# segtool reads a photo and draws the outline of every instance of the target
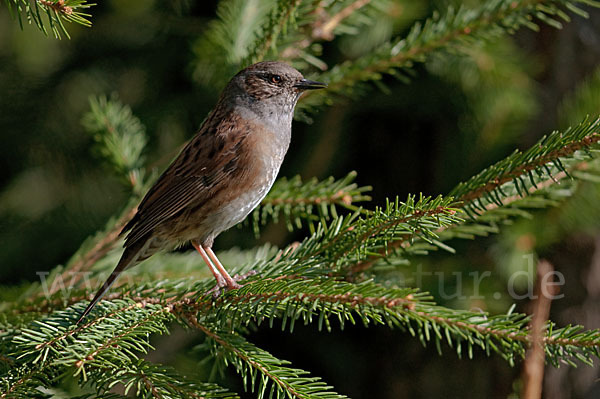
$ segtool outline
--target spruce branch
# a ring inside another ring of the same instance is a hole
[[[372,282],[353,284],[322,278],[312,279],[300,278],[290,279],[276,278],[262,280],[246,286],[235,295],[225,296],[213,303],[203,300],[197,303],[198,312],[221,328],[231,332],[251,322],[261,323],[268,322],[271,327],[276,319],[282,320],[282,330],[288,328],[292,333],[296,322],[300,319],[305,325],[316,322],[319,329],[332,330],[331,318],[337,319],[342,329],[347,321],[354,325],[359,319],[364,325],[375,324],[392,324],[388,318],[395,310],[415,308],[419,303],[429,300],[428,294],[419,293],[413,289],[386,289]]]
[[[282,214],[289,230],[302,227],[302,220],[309,222],[321,220],[327,220],[337,217],[337,206],[354,211],[358,209],[354,204],[358,202],[370,200],[370,197],[363,194],[371,190],[370,186],[359,187],[353,182],[356,177],[356,172],[351,172],[345,177],[336,181],[333,177],[320,181],[313,179],[303,183],[298,175],[290,180],[284,178],[278,179],[258,208],[254,210],[251,218],[255,233],[258,234],[259,226],[265,224],[271,219],[276,223]]]
[[[46,343],[35,345],[42,350],[51,347],[53,351],[44,355],[44,361],[36,363],[27,363],[11,370],[7,376],[2,377],[2,382],[10,386],[3,397],[32,397],[39,386],[47,386],[63,372],[73,372],[96,388],[99,394],[103,394],[116,384],[123,384],[126,394],[131,391],[138,397],[162,398],[171,396],[197,398],[232,398],[236,396],[213,384],[193,382],[170,368],[138,359],[133,350],[145,352],[145,345],[132,345],[128,341],[132,332],[140,333],[142,337],[147,337],[147,330],[141,321],[128,325],[125,331],[121,330],[82,359],[76,360],[78,355],[71,352],[65,353],[65,346],[71,347],[70,337],[74,337],[80,344],[90,344],[90,338],[80,330],[66,332],[51,339],[46,338]],[[114,352],[109,355],[114,358],[121,351],[120,363],[115,364],[114,360],[106,362],[107,355],[93,362],[98,355],[108,350]],[[49,331],[42,326],[35,336],[39,338],[39,333]],[[47,322],[46,326],[58,327],[56,323]],[[31,331],[25,330],[22,335],[28,336],[32,335]],[[121,308],[118,310],[126,313],[129,307]],[[106,316],[113,317],[118,313],[113,312]],[[139,309],[139,302],[132,305]],[[157,322],[150,313],[149,318]],[[105,325],[101,330],[107,330]],[[88,323],[87,328],[93,325]],[[110,327],[107,332],[111,332]],[[14,378],[19,375],[19,379]]]
[[[562,148],[545,153],[532,155],[515,153],[518,157],[514,157],[507,158],[500,167],[505,171],[492,180],[480,185],[476,188],[462,194],[457,199],[462,202],[471,203],[497,190],[506,183],[511,182],[515,182],[515,189],[525,186],[524,182],[516,183],[517,179],[525,177],[529,179],[529,174],[534,171],[539,171],[538,176],[542,174],[542,169],[550,163],[556,163],[563,173],[567,173],[565,168],[560,166],[560,158],[566,158],[573,155],[577,151],[582,149],[591,147],[600,141],[600,133],[593,132],[589,135],[584,137],[580,140],[566,144]],[[477,180],[481,181],[485,175],[487,179],[492,173],[487,170],[480,175],[476,176],[470,181],[456,187],[451,193],[456,194],[466,191],[468,188],[478,184]],[[520,158],[526,158],[526,164],[517,164]],[[598,120],[590,126],[592,129],[597,127]],[[535,188],[536,182],[532,177],[530,181]],[[543,148],[543,143],[544,139],[538,144],[539,148]],[[554,177],[553,181],[557,182],[559,180]],[[478,209],[474,205],[473,210]]]
[[[293,280],[275,279],[258,280],[222,297],[216,302],[207,297],[197,302],[184,298],[163,301],[162,306],[173,311],[179,317],[199,317],[231,331],[252,321],[256,322],[282,320],[282,329],[288,326],[292,332],[295,321],[299,319],[308,324],[316,321],[319,327],[331,328],[331,318],[337,319],[343,328],[345,320],[355,324],[357,318],[367,325],[374,323],[392,326],[407,330],[425,343],[433,339],[440,350],[440,344],[443,339],[461,355],[465,345],[470,357],[474,346],[478,346],[487,352],[496,351],[512,363],[518,357],[522,357],[530,343],[530,336],[527,329],[528,319],[525,315],[509,313],[505,315],[490,316],[486,313],[452,310],[433,304],[428,296],[411,289],[386,289],[372,282],[353,284],[326,279],[298,279]],[[573,326],[557,329],[553,323],[549,323],[544,338],[547,356],[552,363],[572,357],[589,361],[591,357],[600,355],[600,332],[596,330],[584,331],[581,326]],[[159,302],[151,297],[136,299],[142,303],[148,301]]]
[[[333,259],[337,260],[351,252],[366,253],[380,247],[385,247],[389,241],[393,241],[398,237],[414,237],[419,236],[428,242],[437,237],[435,231],[441,227],[453,224],[461,220],[457,213],[457,209],[453,206],[454,202],[452,197],[445,198],[441,196],[434,198],[421,196],[417,199],[413,196],[409,196],[406,202],[400,202],[397,197],[395,202],[388,202],[385,209],[376,209],[366,217],[362,219],[343,234],[339,234],[337,240],[323,247],[333,253]]]
[[[130,358],[137,358],[133,351],[147,352],[151,347],[147,339],[150,333],[167,333],[166,323],[171,317],[168,309],[159,304],[121,300],[104,301],[101,308],[104,314],[80,326],[74,326],[76,313],[71,309],[58,311],[44,319],[34,321],[31,327],[21,329],[20,333],[12,339],[15,346],[15,358],[21,362],[26,361],[32,364],[59,366],[75,366],[77,370],[76,375],[81,374],[85,381],[85,367],[89,364],[116,366]],[[82,310],[80,306],[76,310]]]
[[[486,236],[491,233],[497,233],[500,229],[491,223],[513,217],[522,217],[523,213],[519,211],[522,207],[533,206],[531,197],[523,197],[518,194],[502,198],[502,207],[494,202],[485,204],[486,212],[478,215],[475,219],[467,218],[461,223],[441,227],[435,231],[438,235],[436,245],[426,245],[419,239],[411,241],[409,236],[402,237],[387,244],[386,250],[372,255],[348,268],[345,278],[354,280],[360,274],[372,268],[387,257],[404,257],[410,255],[423,255],[434,249],[441,247],[449,252],[454,253],[452,248],[443,244],[453,238],[472,239],[476,236]],[[557,172],[553,177],[528,188],[528,195],[532,196],[538,191],[542,191],[535,202],[536,207],[542,207],[556,205],[555,201],[545,199],[543,190],[552,188],[568,177],[567,172]],[[582,162],[570,169],[570,175],[579,170],[586,170],[588,162]],[[518,210],[514,212],[507,212],[511,205]],[[456,203],[457,208],[463,207],[463,203]],[[500,214],[493,214],[496,209],[500,210]],[[563,186],[560,191],[564,192]]]
[[[130,363],[138,358],[133,351],[145,352],[150,348],[146,338],[149,333],[166,333],[166,322],[175,317],[186,323],[195,320],[204,327],[210,337],[217,330],[223,342],[217,342],[242,375],[257,378],[250,368],[266,375],[263,385],[256,379],[260,387],[254,390],[262,392],[268,381],[277,385],[278,377],[293,375],[299,378],[290,391],[286,384],[281,392],[299,392],[307,381],[266,354],[260,354],[255,358],[243,349],[244,343],[236,340],[235,330],[252,322],[282,320],[282,328],[293,330],[294,323],[299,320],[330,329],[335,319],[342,328],[346,323],[382,324],[408,331],[425,343],[433,341],[441,352],[442,340],[454,348],[459,356],[465,351],[471,356],[475,346],[487,352],[498,352],[512,364],[517,358],[521,358],[531,343],[527,328],[528,317],[510,312],[505,315],[490,316],[485,313],[454,310],[435,305],[428,295],[411,289],[394,289],[384,288],[372,282],[354,284],[327,279],[294,278],[272,279],[257,279],[239,289],[225,294],[215,301],[208,295],[195,300],[187,289],[183,295],[180,286],[174,285],[166,289],[162,282],[155,283],[155,290],[160,289],[162,296],[150,290],[139,296],[121,300],[111,298],[102,302],[99,311],[103,315],[75,329],[70,325],[85,303],[78,304],[41,321],[34,322],[34,328],[24,328],[13,340],[17,345],[16,360],[38,367],[37,373],[42,373],[51,366],[74,367],[81,378],[91,378],[95,370],[108,364],[112,367]],[[589,361],[600,354],[600,332],[596,330],[585,331],[579,326],[570,326],[560,329],[549,323],[543,339],[549,361],[568,361],[573,358]],[[33,381],[38,374],[29,372],[27,381]],[[223,338],[224,333],[235,342]]]
[[[451,7],[444,16],[435,16],[422,23],[415,24],[406,37],[384,45],[371,54],[337,65],[318,78],[328,84],[328,91],[321,93],[306,93],[299,105],[305,110],[312,110],[330,102],[335,98],[352,95],[361,87],[361,83],[380,80],[385,73],[407,80],[406,75],[415,64],[425,62],[427,58],[438,52],[445,52],[451,50],[460,51],[461,45],[489,39],[507,32],[511,33],[524,26],[537,31],[537,25],[531,20],[535,17],[541,22],[558,28],[562,25],[557,19],[570,20],[564,9],[576,12],[584,17],[588,15],[575,5],[580,4],[599,6],[597,2],[564,0],[549,1],[539,0],[495,0],[486,2],[475,8],[462,7],[455,11]]]
[[[237,73],[248,57],[251,50],[257,46],[257,34],[267,23],[270,11],[275,7],[286,6],[275,0],[224,0],[219,2],[217,9],[217,18],[209,23],[204,33],[196,42],[193,49],[195,55],[194,64],[194,78],[212,88],[222,88],[230,78]]]
[[[573,194],[564,190],[577,181],[592,179],[600,172],[600,167],[597,163],[600,137],[600,118],[592,121],[585,120],[578,125],[560,132],[556,131],[542,138],[528,150],[524,152],[516,151],[508,157],[486,169],[467,181],[457,185],[450,193],[462,201],[462,207],[472,220],[484,221],[488,218],[497,219],[503,211],[508,218],[511,209],[516,211],[520,208],[546,206],[551,205],[554,192],[560,189],[562,197]],[[562,181],[561,187],[555,187]]]
[[[137,350],[145,354],[151,347],[148,341],[149,334],[169,332],[165,324],[173,317],[165,306],[142,302],[116,300],[112,302],[105,302],[100,306],[105,312],[102,316],[84,325],[78,327],[74,326],[75,317],[83,308],[77,306],[75,312],[71,309],[58,311],[47,317],[33,322],[29,327],[20,329],[12,338],[14,357],[19,364],[6,375],[0,378],[0,385],[11,387],[6,397],[25,396],[38,385],[47,386],[67,368],[75,369],[74,376],[80,376],[83,382],[88,380],[88,369],[108,368],[119,369],[137,360]],[[136,312],[127,312],[133,308],[137,308]]]
[[[246,324],[251,320],[260,323],[263,319],[273,323],[273,319],[282,319],[282,328],[293,330],[294,321],[301,318],[307,324],[317,319],[319,327],[331,328],[330,318],[336,318],[343,328],[344,321],[355,323],[356,316],[367,325],[373,323],[395,326],[407,330],[425,343],[433,339],[439,351],[441,341],[445,340],[461,354],[465,344],[470,357],[474,346],[478,346],[487,352],[496,351],[512,363],[518,357],[522,357],[531,340],[528,330],[528,318],[521,314],[513,314],[490,316],[485,313],[452,310],[433,304],[427,295],[408,289],[399,290],[385,289],[371,282],[354,284],[324,280],[298,280],[291,281],[275,281],[250,284],[242,288],[236,295],[226,296],[217,305],[215,318],[227,327]],[[557,329],[553,323],[549,323],[544,338],[547,356],[554,363],[558,359],[579,358],[589,362],[592,356],[600,355],[600,331],[592,330],[584,332],[580,326]]]
[[[90,111],[83,116],[82,125],[93,138],[96,143],[94,149],[110,166],[118,176],[124,178],[134,189],[139,185],[141,168],[144,160],[142,156],[147,140],[144,127],[138,118],[133,115],[131,110],[127,105],[123,105],[115,96],[109,100],[105,97],[90,98]]]
[[[302,256],[299,260],[318,259],[317,255],[324,256],[340,266],[334,270],[328,269],[336,275],[359,272],[370,267],[372,258],[379,258],[390,254],[396,245],[405,242],[409,243],[415,240],[420,239],[432,245],[445,246],[439,241],[438,232],[461,221],[455,202],[452,197],[445,198],[440,196],[434,199],[421,196],[418,200],[413,196],[409,196],[406,202],[395,201],[387,203],[386,208],[379,208],[374,211],[368,212],[354,224],[352,219],[340,221],[323,231],[322,245],[314,250],[305,252],[305,247],[309,248],[314,245],[309,239],[293,252],[293,256]],[[324,234],[327,229],[334,236],[329,238]]]
[[[256,36],[256,40],[254,45],[248,53],[248,56],[242,66],[246,66],[263,60],[264,58],[271,49],[276,47],[277,40],[281,34],[285,33],[287,27],[295,12],[303,0],[278,0],[275,6],[269,15],[266,22]]]
[[[293,60],[299,58],[304,58],[308,61],[322,70],[326,70],[327,66],[306,52],[306,49],[314,43],[321,41],[330,41],[334,39],[336,29],[346,20],[362,8],[368,5],[373,0],[353,0],[349,2],[333,2],[326,4],[328,2],[319,1],[316,6],[307,9],[306,14],[298,17],[307,20],[296,40],[292,40],[281,50],[280,55],[282,59]]]
[[[248,342],[238,334],[225,332],[200,323],[193,315],[187,315],[185,319],[190,326],[203,332],[210,340],[212,344],[210,349],[214,357],[225,366],[231,363],[244,378],[244,390],[255,392],[259,399],[267,397],[272,398],[311,398],[316,397],[334,399],[347,397],[333,392],[331,387],[327,385],[318,377],[310,377],[306,371],[294,368],[286,367],[291,363],[276,358],[269,353]]]
[[[150,303],[170,311],[176,316],[185,320],[191,316],[202,319],[229,333],[252,322],[261,323],[267,321],[272,326],[275,319],[282,320],[282,328],[292,331],[297,320],[301,320],[306,324],[317,323],[318,328],[332,329],[332,319],[337,320],[342,329],[346,321],[355,324],[359,320],[365,325],[381,324],[406,330],[425,343],[433,340],[440,351],[440,344],[443,339],[460,354],[465,344],[470,357],[474,346],[478,346],[487,352],[496,351],[512,363],[518,357],[522,357],[531,343],[528,327],[529,318],[522,314],[514,314],[511,309],[507,314],[491,316],[486,313],[450,309],[434,304],[429,295],[409,288],[399,289],[385,288],[373,282],[351,283],[324,278],[312,279],[308,278],[282,279],[259,279],[227,294],[214,301],[208,296],[204,296],[195,301],[188,297],[172,297],[157,300],[155,294],[147,294],[147,298],[139,297],[135,302],[146,307]],[[548,359],[555,365],[557,361],[575,358],[590,361],[591,357],[600,355],[600,330],[585,330],[580,326],[570,326],[559,328],[549,321],[543,338]],[[128,312],[136,308],[130,304]]]
[[[25,20],[30,24],[35,24],[47,37],[48,33],[48,26],[56,38],[60,39],[63,34],[68,38],[71,38],[64,24],[65,22],[78,24],[87,27],[91,27],[90,14],[81,12],[97,4],[89,3],[85,0],[4,0],[7,6],[11,15],[18,20],[20,26],[23,27],[23,21]]]
[[[477,235],[485,235],[498,230],[496,225],[504,220],[524,216],[525,209],[545,207],[557,204],[555,198],[563,198],[573,193],[574,189],[566,190],[577,181],[591,179],[600,174],[600,166],[597,162],[600,138],[600,118],[593,121],[585,120],[576,126],[562,131],[556,131],[542,138],[527,151],[516,151],[506,158],[480,172],[467,181],[458,184],[448,195],[457,198],[456,208],[464,211],[469,216],[461,221],[436,229],[435,246],[420,239],[410,242],[411,236],[402,236],[388,244],[386,248],[349,267],[347,276],[356,275],[373,267],[383,258],[392,254],[397,257],[405,257],[412,254],[425,254],[429,250],[439,247],[453,251],[442,242],[455,238],[472,238]]]
[[[121,384],[124,388],[125,395],[132,393],[137,397],[167,398],[171,397],[182,398],[207,399],[212,398],[227,399],[240,398],[236,395],[231,393],[215,384],[192,381],[172,368],[155,364],[140,359],[117,369],[106,367],[89,368],[88,375],[97,391],[103,395],[117,384]]]
[[[323,23],[316,27],[312,35],[313,38],[327,40],[332,40],[334,31],[341,23],[355,12],[370,3],[372,0],[355,0],[333,15]]]

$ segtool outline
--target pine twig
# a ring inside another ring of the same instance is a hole
[[[569,144],[559,149],[552,151],[547,154],[536,159],[532,162],[519,166],[505,174],[497,177],[491,182],[457,198],[461,202],[471,202],[495,190],[502,185],[528,173],[546,164],[563,157],[567,157],[572,155],[577,151],[592,146],[600,141],[600,133],[592,133],[592,134],[578,141]]]
[[[447,226],[442,226],[436,230],[437,234],[469,223],[475,222],[485,214],[501,207],[505,208],[509,205],[523,199],[525,195],[540,192],[558,183],[563,179],[571,176],[569,172],[583,171],[589,167],[588,159],[569,165],[568,170],[563,167],[560,159],[572,159],[578,152],[592,148],[600,141],[600,134],[594,131],[598,126],[599,120],[590,123],[581,123],[577,128],[568,130],[564,133],[555,132],[547,138],[543,139],[525,153],[516,153],[478,174],[465,183],[461,183],[452,190],[450,195],[457,195],[457,202],[454,206],[459,209],[474,209],[474,213],[466,212],[472,217],[462,222]],[[408,234],[398,237],[377,253],[353,265],[346,268],[347,278],[351,276],[370,269],[380,258],[388,255],[390,251],[399,248],[407,248],[413,245],[409,241],[414,235]],[[563,144],[559,144],[559,148],[552,149],[544,153],[536,153],[544,150],[544,143],[562,138],[566,133],[570,133],[577,137],[582,133],[587,133],[583,138]],[[523,189],[516,186],[517,191],[516,195],[505,195],[502,186],[519,180],[528,175],[531,185]],[[537,171],[545,167],[548,179],[535,182],[532,176],[532,172]],[[556,164],[560,167],[560,171],[552,175],[547,167],[548,164]],[[504,195],[491,195],[498,191]],[[481,203],[484,197],[488,203]],[[484,179],[484,183],[479,182]]]
[[[319,79],[328,83],[328,91],[323,93],[307,92],[301,99],[300,105],[305,108],[312,108],[326,103],[326,99],[338,95],[345,95],[355,92],[358,85],[363,82],[380,80],[382,75],[389,74],[407,78],[402,72],[403,69],[411,69],[414,64],[425,62],[427,58],[436,52],[458,47],[463,42],[491,36],[498,28],[512,32],[523,25],[536,30],[537,26],[532,20],[536,16],[540,21],[560,28],[560,23],[552,18],[556,16],[569,19],[567,15],[561,10],[561,6],[576,10],[585,15],[584,11],[578,9],[573,3],[592,4],[586,0],[576,1],[566,0],[553,2],[549,5],[545,5],[546,1],[539,0],[504,1],[498,0],[490,3],[485,3],[474,9],[461,8],[457,11],[452,10],[441,18],[431,18],[422,25],[418,22],[406,37],[393,43],[387,43],[374,53],[336,66],[320,76]],[[543,8],[537,5],[545,4]]]
[[[404,235],[391,242],[381,251],[376,255],[372,255],[368,258],[355,264],[349,268],[346,276],[348,277],[368,270],[380,259],[391,253],[398,248],[408,248],[411,244],[410,239],[413,237],[410,235]],[[562,171],[548,179],[538,183],[534,186],[529,187],[528,192],[529,195],[536,193],[556,184],[570,175],[566,172]],[[516,194],[502,199],[502,204],[505,207],[524,198],[520,195]],[[587,169],[589,163],[585,161],[577,164],[570,168],[570,172]],[[486,211],[491,211],[500,207],[497,203],[489,203],[485,205]],[[443,226],[435,230],[438,234],[451,229],[456,226]],[[460,209],[466,204],[458,202],[455,206]],[[468,219],[464,222],[468,223]]]
[[[24,20],[29,24],[34,23],[44,35],[48,35],[47,23],[57,39],[60,39],[63,33],[67,38],[71,38],[63,22],[69,22],[78,24],[87,27],[91,27],[90,15],[81,11],[96,5],[95,3],[87,3],[87,0],[4,0],[12,16],[16,17],[22,29]],[[44,14],[48,18],[46,23],[42,17]]]
[[[332,391],[331,387],[327,385],[317,377],[308,376],[306,371],[288,367],[289,361],[277,359],[269,353],[247,342],[242,336],[232,333],[221,331],[211,326],[201,323],[194,314],[181,310],[180,313],[187,325],[202,332],[212,341],[218,345],[218,349],[213,347],[210,352],[217,353],[221,361],[227,364],[232,363],[239,373],[251,377],[243,379],[246,390],[250,386],[259,399],[268,398],[291,398],[308,399],[317,397],[325,399],[347,399],[346,396],[340,395]]]
[[[270,370],[259,363],[250,358],[240,350],[234,346],[230,345],[227,341],[223,339],[216,333],[198,322],[197,318],[189,314],[185,314],[185,320],[189,322],[190,325],[199,330],[223,347],[232,352],[237,356],[264,375],[271,379],[279,386],[283,388],[290,397],[304,398],[306,396],[300,394],[285,380],[270,372]]]
[[[334,38],[333,32],[342,21],[347,18],[351,15],[356,11],[365,6],[371,2],[371,0],[356,0],[341,10],[336,14],[332,16],[325,22],[316,26],[316,27],[312,34],[313,39],[330,40]]]
[[[312,11],[312,14],[316,15],[316,20],[310,24],[309,28],[305,30],[304,38],[301,40],[287,47],[281,51],[281,58],[286,59],[292,59],[297,57],[301,54],[303,50],[310,46],[314,42],[323,40],[330,41],[334,39],[333,31],[348,17],[363,7],[369,4],[373,0],[355,0],[353,2],[335,14],[330,16],[321,4]]]
[[[269,20],[263,29],[263,33],[261,34],[256,42],[254,50],[250,52],[246,64],[250,64],[258,61],[262,61],[276,41],[278,37],[291,18],[293,13],[303,0],[286,0],[277,4],[269,17]],[[280,9],[280,4],[282,5]]]
[[[558,286],[552,284],[548,280],[547,276],[552,275],[554,268],[548,261],[542,260],[537,264],[537,275],[535,291],[534,292],[536,300],[532,305],[533,315],[529,326],[531,346],[526,355],[522,373],[523,387],[521,398],[526,399],[541,399],[545,364],[544,337],[544,331],[549,315],[552,297],[558,294]]]

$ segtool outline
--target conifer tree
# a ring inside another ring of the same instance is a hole
[[[116,96],[94,96],[81,123],[94,140],[94,153],[131,193],[128,203],[101,230],[83,242],[65,265],[57,267],[40,282],[24,287],[13,300],[4,302],[0,322],[0,398],[77,397],[229,398],[238,396],[219,385],[149,360],[143,356],[154,350],[154,337],[170,333],[177,325],[204,336],[198,351],[218,374],[228,368],[237,371],[244,390],[259,398],[343,398],[327,382],[252,343],[252,331],[260,325],[276,326],[292,333],[298,324],[313,325],[320,330],[343,329],[345,325],[384,326],[436,348],[441,355],[471,358],[475,352],[502,357],[511,365],[520,365],[530,348],[541,347],[547,363],[556,367],[580,361],[591,365],[600,355],[600,331],[577,325],[561,325],[543,318],[536,326],[530,317],[511,308],[495,313],[460,309],[436,303],[431,294],[395,280],[390,270],[408,263],[410,268],[440,250],[462,259],[453,246],[462,240],[479,240],[531,215],[532,210],[565,206],[567,199],[581,194],[582,187],[597,187],[600,174],[600,115],[583,112],[599,80],[595,78],[564,106],[565,114],[580,115],[578,122],[550,131],[527,149],[517,150],[446,192],[432,197],[416,193],[401,199],[390,192],[386,204],[370,204],[369,187],[356,185],[354,171],[337,178],[303,181],[299,178],[281,178],[246,222],[258,236],[267,224],[280,221],[304,238],[281,249],[269,244],[246,250],[228,250],[219,255],[234,274],[247,275],[242,288],[221,294],[216,300],[208,292],[214,282],[197,256],[190,252],[163,253],[132,269],[105,298],[83,325],[74,325],[95,289],[114,266],[121,252],[121,229],[134,213],[139,200],[158,175],[142,157],[148,140],[143,122]],[[307,121],[322,108],[367,95],[389,75],[410,84],[416,65],[426,63],[429,73],[444,73],[444,64],[467,63],[473,49],[483,50],[522,28],[537,31],[542,24],[559,29],[572,18],[586,18],[586,9],[600,5],[592,0],[492,0],[438,11],[414,25],[402,36],[379,37],[359,44],[358,36],[376,35],[374,26],[389,13],[393,0],[287,1],[221,0],[216,16],[194,44],[194,76],[199,82],[218,91],[237,70],[262,59],[281,59],[308,73],[308,77],[328,83],[328,90],[307,93],[298,105],[297,119]],[[82,0],[6,0],[18,23],[33,23],[44,33],[68,37],[69,24],[80,24],[92,28],[94,5]],[[355,57],[330,66],[322,58],[323,46],[335,39],[353,39]],[[594,188],[586,199],[593,201],[597,192]]]

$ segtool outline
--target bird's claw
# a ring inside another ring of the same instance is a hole
[[[243,286],[236,282],[244,280],[249,277],[253,275],[257,274],[257,271],[252,270],[241,275],[239,274],[234,275],[230,281],[226,281],[223,277],[217,279],[217,284],[212,289],[207,292],[207,294],[211,294],[215,299],[219,297],[222,293],[233,289],[237,289]]]

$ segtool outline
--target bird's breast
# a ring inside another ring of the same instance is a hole
[[[275,181],[289,145],[289,138],[290,137],[263,127],[257,129],[246,138],[244,145],[245,149],[244,154],[239,160],[240,173],[236,179],[232,179],[231,195],[228,199],[229,204],[223,204],[225,208],[229,208],[240,214],[240,220],[231,221],[237,223],[247,216],[260,202],[266,195]]]
[[[244,220],[251,211],[256,208],[269,191],[276,178],[288,148],[290,139],[289,132],[276,132],[263,126],[254,125],[250,133],[244,138],[241,151],[235,169],[219,191],[213,198],[209,207],[211,211],[205,212],[202,224],[202,230],[215,236]]]

